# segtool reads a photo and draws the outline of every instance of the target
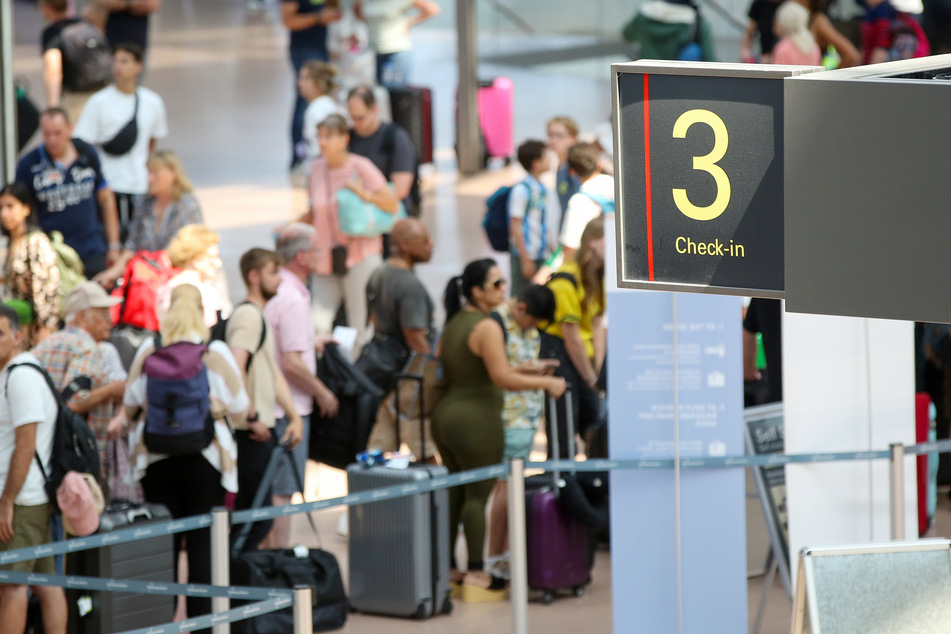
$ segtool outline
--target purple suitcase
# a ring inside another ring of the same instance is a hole
[[[528,584],[530,589],[542,591],[544,604],[550,604],[558,590],[568,590],[580,597],[589,583],[592,564],[592,545],[590,532],[581,522],[569,514],[559,499],[561,475],[556,472],[530,477],[526,482],[526,498]],[[569,455],[574,455],[574,433],[570,392],[566,392],[568,418],[567,422],[569,443],[572,450]],[[557,434],[552,434],[553,455],[559,455]],[[556,412],[554,401],[549,411]]]

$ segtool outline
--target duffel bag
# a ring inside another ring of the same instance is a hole
[[[338,629],[344,626],[348,613],[348,604],[337,560],[332,554],[320,549],[310,549],[305,556],[297,556],[294,549],[249,551],[231,557],[231,585],[239,586],[292,589],[296,586],[305,585],[313,588],[313,631],[318,632]],[[236,634],[284,634],[293,631],[293,606],[232,624],[232,631]],[[233,608],[250,602],[244,601],[232,601]]]

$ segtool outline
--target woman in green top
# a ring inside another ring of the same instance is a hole
[[[451,473],[493,465],[503,461],[504,437],[502,421],[503,390],[546,390],[557,398],[566,390],[564,378],[522,374],[510,366],[507,359],[502,328],[487,315],[506,299],[506,282],[494,260],[482,259],[469,263],[461,275],[450,280],[444,295],[447,322],[441,339],[441,355],[447,392],[433,413],[432,434],[443,461]],[[493,487],[493,481],[482,481],[450,489],[450,555],[455,563],[453,553],[458,534],[458,524],[462,521],[468,552],[468,571],[464,576],[456,564],[452,565],[451,582],[461,585],[461,598],[467,602],[505,600],[505,580],[494,579],[483,570],[483,551],[485,544],[485,516],[487,499]]]

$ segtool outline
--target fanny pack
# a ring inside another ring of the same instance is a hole
[[[137,122],[137,113],[139,101],[139,96],[136,90],[135,101],[135,107],[132,117],[116,134],[112,139],[101,144],[100,146],[103,151],[114,156],[119,156],[125,154],[131,150],[135,143],[138,135]]]

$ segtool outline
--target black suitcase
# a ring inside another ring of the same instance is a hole
[[[97,634],[107,632],[118,632],[165,624],[171,621],[173,614],[173,598],[163,595],[148,595],[66,589],[68,607],[68,631],[72,634]],[[175,582],[174,571],[173,535],[164,535],[127,543],[67,554],[65,564],[67,574],[73,575],[170,583]],[[146,503],[138,504],[115,500],[105,510],[100,520],[99,535],[127,528],[134,525],[170,521],[172,517],[164,505]]]
[[[332,554],[321,549],[294,548],[240,552],[250,530],[251,522],[242,524],[239,535],[231,547],[230,566],[230,581],[233,586],[261,587],[290,589],[302,585],[313,588],[312,631],[317,632],[339,629],[346,624],[349,607],[338,562]],[[284,634],[293,630],[293,607],[287,608],[232,624],[233,634]],[[273,452],[252,502],[252,508],[261,508],[275,476],[278,465],[282,459],[291,460],[291,452],[283,446],[277,446]],[[300,491],[306,490],[292,463],[290,467]],[[320,536],[311,513],[306,513],[308,519],[320,544]],[[232,601],[232,608],[246,605],[249,601]]]
[[[411,86],[403,86],[390,89],[390,96],[393,122],[404,128],[409,135],[416,150],[418,164],[433,163],[433,133],[432,92],[430,88]]]

